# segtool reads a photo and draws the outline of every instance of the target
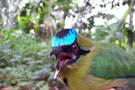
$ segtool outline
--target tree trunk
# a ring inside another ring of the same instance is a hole
[[[133,34],[132,30],[130,30],[128,30],[128,39],[126,51],[127,49],[128,53],[131,48],[132,48],[133,44]],[[132,5],[132,9],[131,9],[129,22],[129,26],[131,29],[135,28],[133,26],[133,18],[134,8],[135,0],[131,0],[131,4],[129,5]]]

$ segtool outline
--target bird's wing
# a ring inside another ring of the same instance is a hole
[[[90,73],[96,76],[108,79],[117,78],[130,78],[135,77],[135,60],[134,56],[132,56],[128,53],[126,52],[122,49],[121,48],[111,44],[104,43],[100,43],[95,47],[97,47],[96,54],[95,53],[92,57],[92,61],[90,69]]]

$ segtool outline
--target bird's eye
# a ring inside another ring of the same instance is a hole
[[[73,52],[78,51],[77,43],[76,45],[75,43],[72,47],[72,51],[75,51]]]

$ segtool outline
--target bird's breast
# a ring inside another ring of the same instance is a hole
[[[90,55],[88,54],[86,55],[81,57],[80,61],[75,64],[77,65],[70,66],[72,65],[68,65],[68,66],[63,69],[65,70],[62,70],[61,75],[64,81],[68,86],[70,90],[89,90],[87,84],[86,86],[87,82],[86,84],[85,79],[88,79],[86,77],[88,76],[89,72],[89,70],[90,62],[88,58],[90,58]]]

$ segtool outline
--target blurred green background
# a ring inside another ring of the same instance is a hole
[[[57,80],[53,80],[53,72],[55,68],[55,62],[56,62],[54,57],[48,59],[48,54],[51,49],[51,42],[55,33],[59,30],[65,28],[75,28],[80,33],[86,37],[96,42],[108,42],[116,44],[121,47],[126,51],[131,54],[135,55],[135,12],[134,14],[135,8],[135,0],[1,0],[0,3],[0,90],[60,90],[67,90],[60,78],[56,81]]]

